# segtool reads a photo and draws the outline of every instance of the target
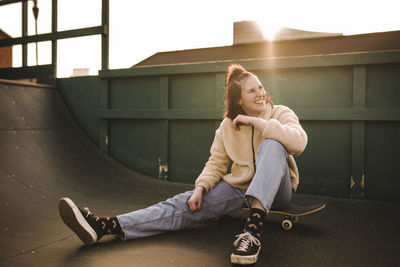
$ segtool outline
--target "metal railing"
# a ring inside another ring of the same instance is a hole
[[[6,47],[16,45],[22,45],[22,67],[16,68],[4,68],[0,69],[0,78],[9,79],[38,78],[45,83],[55,83],[55,80],[57,72],[57,41],[63,39],[95,35],[102,35],[101,57],[102,59],[101,67],[103,70],[108,69],[109,65],[109,0],[101,0],[102,6],[102,16],[101,25],[92,27],[76,29],[72,30],[58,31],[58,0],[52,0],[51,22],[52,22],[51,32],[42,34],[28,35],[28,0],[2,0],[0,3],[0,8],[5,5],[22,2],[22,37],[0,39],[0,47]],[[28,66],[28,50],[27,48],[29,43],[36,43],[43,41],[51,41],[51,64],[46,65]]]

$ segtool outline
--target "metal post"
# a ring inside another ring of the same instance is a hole
[[[109,67],[109,0],[102,0],[102,25],[104,29],[104,31],[102,34],[102,70],[110,68]]]
[[[350,189],[350,196],[354,198],[365,198],[365,129],[365,121],[353,121],[352,126],[352,155],[351,166]],[[358,66],[353,68],[353,108],[366,108],[366,89],[367,71],[366,67],[362,66]]]
[[[52,32],[53,36],[56,34],[58,26],[58,0],[52,0]],[[53,72],[53,76],[52,78],[54,81],[57,75],[57,39],[54,38],[51,40],[52,44],[52,60]]]
[[[37,23],[39,13],[39,9],[37,4],[37,0],[33,0],[34,5],[32,9],[34,15],[35,23],[35,35],[37,35],[38,34]],[[36,40],[35,44],[36,48],[36,65],[40,65],[38,63],[38,43]]]
[[[168,180],[168,151],[169,147],[168,140],[168,129],[169,123],[167,119],[162,119],[164,120],[160,120],[159,127],[159,146],[158,169],[158,178],[162,180]],[[159,104],[161,110],[166,111],[169,109],[169,76],[160,76],[160,100]]]
[[[27,19],[28,11],[28,4],[26,0],[24,1],[22,1],[22,37],[26,37],[28,34],[28,17]],[[27,43],[23,43],[22,46],[22,66],[25,67],[28,65],[27,62]]]

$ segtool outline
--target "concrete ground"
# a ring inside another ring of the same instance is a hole
[[[191,185],[164,182],[144,176],[126,168],[103,153],[94,145],[76,124],[56,90],[35,88],[0,83],[0,149],[0,266],[194,266],[231,266],[230,256],[235,235],[241,231],[246,215],[246,211],[238,211],[214,221],[208,221],[188,229],[147,238],[123,242],[112,236],[105,237],[98,243],[92,246],[85,246],[63,223],[58,214],[58,201],[61,197],[68,196],[81,206],[88,206],[96,215],[105,216],[115,215],[146,207],[183,191],[191,189]],[[262,237],[262,251],[256,266],[400,266],[400,232],[398,228],[400,221],[400,203],[392,203],[345,199],[297,194],[292,202],[303,205],[325,202],[328,206],[318,213],[302,217],[297,225],[290,231],[283,230],[280,225],[281,215],[271,215],[267,217]]]

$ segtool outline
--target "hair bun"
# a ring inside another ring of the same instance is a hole
[[[226,82],[227,84],[232,81],[236,79],[238,77],[243,73],[247,71],[240,65],[238,64],[233,64],[228,67],[226,78]]]

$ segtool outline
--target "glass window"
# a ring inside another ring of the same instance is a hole
[[[51,41],[45,41],[43,42],[39,42],[37,43],[38,57],[38,65],[51,64]],[[37,65],[36,62],[36,43],[29,43],[28,46],[28,66],[33,66]]]
[[[99,35],[91,36],[58,40],[57,57],[58,60],[57,75],[58,78],[65,77],[69,77],[78,72],[81,75],[85,75],[82,70],[87,69],[87,75],[97,75],[99,70],[101,69],[101,36]],[[79,70],[74,72],[74,69]]]
[[[0,6],[0,28],[5,32],[12,37],[21,37],[22,35],[22,4],[20,3],[13,3],[15,4],[11,4]]]
[[[101,0],[58,0],[58,30],[61,31],[82,28],[97,26],[101,25]],[[117,1],[123,5],[126,1]]]
[[[51,22],[52,17],[51,15],[52,9],[52,5],[51,0],[38,0],[38,8],[39,8],[37,24],[38,30],[38,34],[48,33],[51,32],[52,24],[52,20]],[[35,29],[35,22],[33,10],[32,11],[33,5],[33,1],[28,1],[28,35],[34,35],[36,34]]]

